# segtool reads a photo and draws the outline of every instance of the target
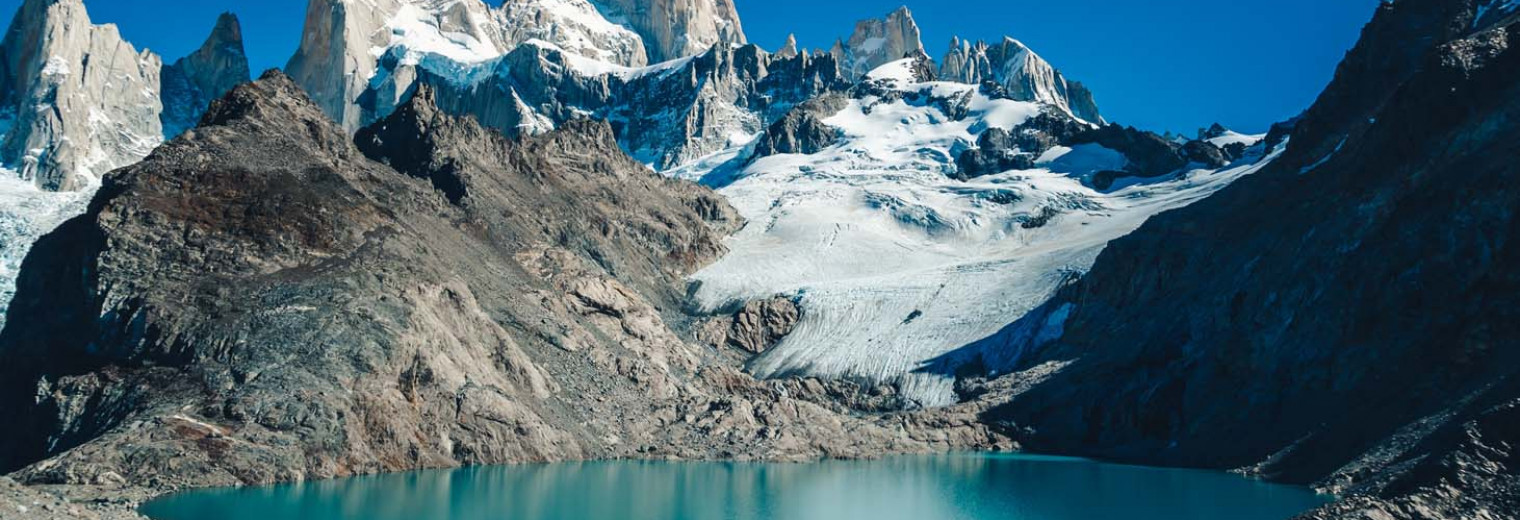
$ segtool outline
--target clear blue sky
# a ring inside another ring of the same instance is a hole
[[[1024,41],[1071,77],[1091,86],[1106,116],[1113,121],[1158,131],[1169,130],[1189,132],[1216,121],[1243,131],[1262,132],[1273,122],[1293,116],[1309,105],[1331,77],[1337,64],[1381,0],[955,0],[736,0],[749,38],[769,50],[778,47],[789,33],[796,33],[804,47],[828,47],[836,37],[848,35],[857,19],[880,16],[906,2],[923,30],[925,45],[936,60],[946,51],[951,35],[992,40],[1008,34]],[[173,59],[197,48],[221,11],[232,10],[242,18],[254,70],[282,66],[298,44],[306,0],[84,0],[97,23],[117,23],[128,39]],[[0,23],[8,25],[21,0],[0,0]]]

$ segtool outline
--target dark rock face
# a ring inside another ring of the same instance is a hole
[[[1038,157],[1055,147],[1071,141],[1076,136],[1091,130],[1089,126],[1064,115],[1046,111],[1031,118],[1010,132],[999,128],[990,128],[977,138],[976,148],[963,152],[957,159],[958,177],[963,180],[1012,170],[1033,168]]]
[[[957,159],[958,172],[962,180],[1014,170],[1031,169],[1034,165],[1036,156],[1022,151],[1015,141],[1015,137],[1007,131],[1000,128],[990,128],[978,138],[977,148],[962,153]]]
[[[1350,497],[1307,518],[1507,518],[1520,511],[1520,418],[1520,341],[1520,233],[1515,208],[1520,207],[1520,168],[1515,161],[1520,132],[1520,26],[1475,27],[1473,1],[1403,0],[1383,5],[1327,91],[1299,122],[1280,161],[1197,204],[1155,217],[1137,232],[1110,245],[1087,276],[1030,319],[1052,319],[1065,333],[1048,343],[1011,345],[1001,354],[1015,358],[1018,369],[1069,362],[1060,373],[988,416],[1033,429],[1029,442],[1043,449],[1165,464],[1245,469],[1278,480],[1314,484]]]
[[[848,105],[848,99],[840,94],[828,94],[810,100],[796,107],[770,126],[756,143],[753,157],[758,158],[781,154],[813,154],[835,144],[839,139],[839,130],[824,123],[824,120],[842,111]]]
[[[1077,81],[1069,81],[1068,86],[1068,101],[1069,107],[1075,116],[1089,122],[1096,124],[1106,124],[1105,120],[1101,114],[1093,93],[1086,85]]]
[[[1289,139],[1295,130],[1297,124],[1301,117],[1296,117],[1287,121],[1273,124],[1263,141],[1265,148],[1268,152],[1274,151]]]
[[[1073,137],[1071,142],[1075,144],[1085,144],[1094,143],[1119,152],[1126,156],[1129,161],[1128,172],[1134,176],[1143,177],[1155,177],[1175,172],[1186,166],[1188,162],[1188,157],[1177,144],[1169,141],[1154,133],[1117,125],[1108,125]]]
[[[1093,173],[1090,182],[1093,188],[1101,191],[1110,189],[1117,180],[1131,176],[1129,172],[1113,170],[1104,170]]]
[[[1186,143],[1182,148],[1182,152],[1190,162],[1198,164],[1211,169],[1215,169],[1228,165],[1232,158],[1221,148],[1203,140],[1196,140]],[[1243,148],[1239,151],[1243,152]]]
[[[210,36],[197,51],[163,68],[161,74],[161,94],[164,110],[161,117],[166,138],[173,138],[194,126],[212,101],[219,99],[238,85],[250,80],[250,68],[245,54],[240,23],[234,14],[224,13],[219,18]]]
[[[1235,161],[1244,157],[1246,153],[1250,148],[1246,143],[1238,142],[1226,144],[1221,150],[1227,162]]]
[[[1230,130],[1219,123],[1214,123],[1209,127],[1204,129],[1200,129],[1196,140],[1200,141],[1204,141],[1224,136],[1228,134]]]
[[[936,81],[938,78],[938,73],[934,61],[925,53],[923,49],[915,49],[903,57],[912,59],[911,69],[913,81],[921,83]]]
[[[1004,447],[1006,438],[975,422],[978,406],[914,416],[857,416],[847,407],[877,398],[835,399],[847,387],[802,381],[762,383],[742,373],[737,362],[683,339],[697,318],[680,313],[686,275],[721,254],[720,238],[739,224],[732,208],[706,188],[658,176],[622,153],[604,123],[570,122],[554,133],[514,140],[437,108],[427,88],[360,136],[358,146],[286,77],[273,71],[213,104],[200,125],[133,166],[111,174],[87,213],[42,239],[28,256],[0,343],[0,411],[12,425],[0,449],[0,467],[22,483],[102,484],[155,488],[263,483],[470,464],[628,457],[798,459],[927,450]],[[766,341],[783,333],[784,308],[762,306],[740,331]]]
[[[1013,134],[1013,144],[1021,150],[1035,156],[1039,156],[1064,143],[1072,142],[1075,137],[1092,129],[1090,126],[1061,115],[1048,112],[1042,112],[1016,128]]]

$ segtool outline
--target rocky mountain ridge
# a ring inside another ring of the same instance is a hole
[[[574,20],[624,20],[616,7],[603,8],[606,19],[582,0],[542,0],[510,2],[495,10],[475,0],[450,4],[448,12],[398,0],[358,14],[323,2],[312,2],[302,46],[287,68],[327,112],[351,130],[384,116],[423,81],[446,93],[446,109],[458,115],[472,115],[507,134],[544,132],[565,121],[588,115],[611,120],[625,150],[653,168],[682,176],[699,176],[753,143],[753,139],[790,108],[822,93],[847,88],[881,65],[914,54],[926,60],[911,13],[903,7],[881,20],[861,20],[847,48],[842,44],[829,52],[799,52],[794,37],[775,54],[747,44],[725,24],[709,33],[712,44],[697,49],[688,41],[686,54],[653,64],[608,49],[628,47],[556,29],[564,25],[551,13],[575,12]],[[1070,84],[1035,54],[1023,53],[1030,67],[1010,67],[1002,77],[1005,96],[1022,101],[1056,104],[1091,121],[1103,121],[1088,93],[1076,83]],[[603,36],[626,32],[626,26],[597,22]],[[671,12],[708,12],[701,7]]]
[[[859,80],[882,65],[908,57],[924,53],[919,27],[912,17],[911,12],[904,6],[893,11],[881,19],[865,19],[858,22],[848,41],[838,41],[830,52],[842,65],[847,75],[853,80]]]

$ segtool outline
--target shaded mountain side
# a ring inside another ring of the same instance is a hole
[[[223,13],[205,42],[195,52],[161,69],[163,112],[160,116],[165,137],[172,138],[194,127],[211,102],[220,98],[240,84],[251,80],[250,70],[244,48],[241,24],[233,13]]]
[[[1286,153],[1272,166],[1197,204],[1155,217],[1134,234],[1111,243],[1088,275],[1009,331],[991,351],[1017,368],[1064,366],[1060,373],[989,414],[988,419],[1028,427],[1033,448],[1156,464],[1235,468],[1287,482],[1309,483],[1354,497],[1308,516],[1319,518],[1503,518],[1520,511],[1520,414],[1520,349],[1520,247],[1515,208],[1520,207],[1520,50],[1513,45],[1520,28],[1507,22],[1488,27],[1474,23],[1478,1],[1403,0],[1384,4],[1326,92],[1298,123]]]
[[[273,71],[216,102],[199,127],[158,149],[143,162],[111,174],[87,213],[42,239],[29,255],[0,345],[7,363],[0,374],[0,411],[14,426],[0,449],[5,470],[22,483],[90,484],[154,489],[262,483],[458,465],[602,458],[724,458],[793,460],[929,450],[1008,447],[966,408],[911,415],[856,415],[850,407],[886,390],[812,381],[757,381],[739,371],[738,351],[708,349],[685,339],[699,318],[681,314],[685,275],[723,252],[719,239],[740,223],[728,204],[704,187],[660,177],[621,153],[605,123],[575,122],[544,136],[512,140],[436,109],[428,88],[358,137],[358,146],[285,76]]]

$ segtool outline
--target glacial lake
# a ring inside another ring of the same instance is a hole
[[[953,454],[799,464],[643,462],[617,461],[470,468],[450,471],[427,471],[258,488],[202,490],[173,495],[145,504],[140,511],[155,520],[345,520],[654,519],[663,520],[826,519],[913,520],[934,519],[1082,520],[1110,518],[1188,520],[1283,520],[1325,503],[1330,499],[1304,488],[1263,483],[1226,473],[1116,465],[1080,459],[1019,455]]]

